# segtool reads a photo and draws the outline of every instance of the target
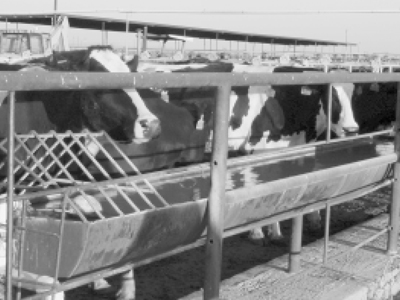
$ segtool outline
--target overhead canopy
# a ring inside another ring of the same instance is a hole
[[[234,41],[262,43],[288,45],[322,45],[327,46],[332,45],[336,46],[357,45],[352,43],[346,43],[335,41],[324,40],[262,34],[258,34],[241,32],[213,29],[194,27],[189,27],[137,21],[129,19],[129,32],[142,30],[147,26],[147,32],[154,35],[169,35],[169,34],[202,39],[214,39]],[[89,15],[65,13],[58,13],[57,16],[61,15],[68,16],[70,27],[74,28],[103,30],[114,31],[118,31],[122,32],[126,31],[127,20],[123,18],[109,18]],[[42,14],[0,14],[0,21],[6,22],[42,25],[51,25],[54,17],[54,13]]]

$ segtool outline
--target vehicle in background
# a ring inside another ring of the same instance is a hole
[[[0,63],[6,63],[11,64],[20,63],[26,60],[46,56],[51,54],[53,50],[62,51],[69,50],[69,47],[67,35],[69,27],[68,20],[67,18],[61,17],[52,29],[50,33],[46,33],[29,30],[0,30]]]

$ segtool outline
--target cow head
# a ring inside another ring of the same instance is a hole
[[[80,94],[84,120],[88,128],[95,131],[103,130],[110,134],[112,138],[129,142],[144,143],[159,136],[161,129],[160,122],[156,116],[149,111],[144,101],[138,93],[136,89],[106,90],[99,89],[97,90],[84,90]],[[129,73],[130,69],[110,47],[95,46],[85,50],[62,52],[55,52],[48,65],[55,70],[74,71],[124,73]]]
[[[295,133],[305,130],[306,136],[306,143],[314,140],[326,131],[327,127],[328,102],[326,96],[326,87],[323,85],[311,85],[307,86],[275,86],[277,97],[283,107],[288,120],[290,120],[284,128],[284,133],[289,135]],[[358,133],[358,125],[355,121],[351,103],[351,98],[354,88],[353,84],[334,84],[332,91],[332,108],[331,129],[335,136],[342,137],[346,135],[352,135]],[[310,68],[287,67],[275,68],[274,72],[316,72],[320,70]]]

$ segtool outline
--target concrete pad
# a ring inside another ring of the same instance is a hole
[[[321,240],[303,247],[302,256],[302,269],[294,275],[287,272],[288,264],[288,255],[282,256],[265,264],[256,267],[222,282],[221,286],[220,299],[228,300],[232,299],[255,300],[308,300],[312,299],[325,300],[386,300],[400,290],[400,257],[396,255],[390,256],[386,254],[387,234],[384,234],[360,249],[353,251],[352,247],[387,227],[389,217],[385,214],[348,229],[330,237],[328,252],[328,264],[322,264],[324,242]],[[186,300],[199,300],[203,298],[200,291],[182,298]],[[400,238],[398,244],[400,250]]]

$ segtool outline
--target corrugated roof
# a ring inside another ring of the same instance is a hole
[[[143,30],[144,26],[148,28],[148,33],[158,35],[172,34],[203,39],[215,39],[233,41],[242,41],[261,43],[288,45],[327,45],[343,46],[348,45],[355,46],[356,44],[335,41],[282,36],[265,34],[260,34],[232,31],[213,29],[194,27],[189,27],[174,25],[162,24],[150,22],[136,21],[129,18],[129,31]],[[70,26],[76,28],[101,30],[104,24],[106,30],[111,31],[115,31],[126,32],[126,19],[122,18],[110,18],[80,14],[63,13],[58,15],[63,15],[68,17]],[[41,25],[51,25],[51,19],[54,15],[53,13],[43,14],[0,14],[0,21],[6,21],[14,23],[21,23]]]

